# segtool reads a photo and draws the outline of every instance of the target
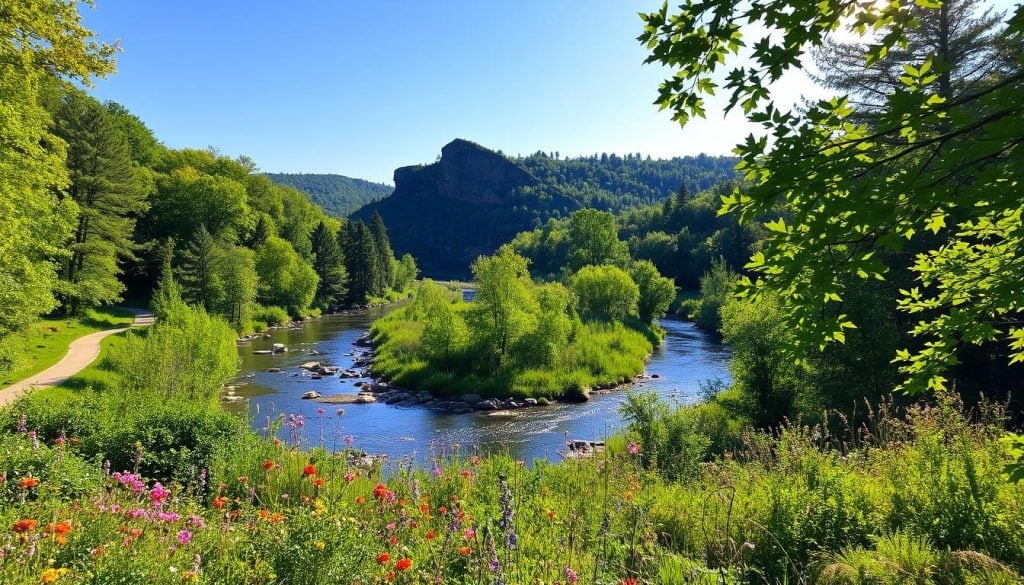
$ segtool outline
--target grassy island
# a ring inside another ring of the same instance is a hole
[[[465,302],[456,292],[429,281],[423,284],[412,303],[378,320],[370,330],[377,348],[373,373],[406,388],[430,391],[441,396],[475,394],[485,397],[525,397],[585,400],[589,389],[626,383],[642,372],[645,360],[660,340],[660,331],[653,322],[656,316],[662,314],[675,293],[671,282],[661,277],[649,262],[636,263],[628,271],[612,265],[586,265],[562,283],[537,284],[530,280],[526,260],[506,246],[492,257],[480,257],[472,268],[479,287],[473,302]]]

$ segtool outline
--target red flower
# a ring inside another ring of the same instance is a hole
[[[33,519],[22,519],[15,522],[12,526],[13,532],[20,534],[34,530],[37,525],[37,521]]]
[[[399,571],[404,571],[409,570],[412,566],[412,560],[408,558],[403,558],[396,561],[395,568]]]
[[[432,540],[434,539],[436,535],[434,531],[430,530],[425,534],[425,538],[428,540]]]
[[[468,556],[471,554],[472,550],[469,546],[461,546],[463,547],[459,547],[458,551],[460,555],[464,556]]]
[[[378,555],[377,560],[378,563],[384,565],[382,564],[387,564],[390,560],[390,556],[388,552],[383,552]]]
[[[439,513],[443,515],[447,513],[448,509],[446,506],[440,506],[438,509]]]
[[[247,476],[240,476],[238,479],[239,482],[244,484],[248,482],[249,481],[249,477]]]
[[[427,515],[429,514],[430,509],[428,505],[424,504],[419,507],[422,514]]]
[[[314,465],[308,464],[304,467],[303,474],[305,476],[311,476],[316,475],[317,471]]]
[[[378,483],[373,490],[373,496],[378,499],[385,499],[389,497],[391,492],[384,483]]]
[[[60,544],[66,544],[67,540],[67,535],[71,532],[72,528],[71,523],[65,520],[58,522],[52,523],[46,526],[43,530],[44,534],[50,534],[54,535],[56,541]]]
[[[229,498],[223,496],[219,496],[214,499],[212,503],[213,507],[219,509],[225,507],[223,506],[229,502]]]
[[[398,544],[398,539],[396,536],[393,536],[389,537],[388,541],[390,545],[394,546]]]
[[[639,585],[638,579],[634,578],[625,578],[621,581],[621,585]]]
[[[318,488],[323,486],[325,482],[325,480],[321,478],[317,477],[313,481],[314,486]]]
[[[21,478],[18,484],[20,488],[24,489],[28,489],[36,487],[39,485],[39,480],[36,478],[30,476]]]
[[[276,464],[272,461],[268,460],[265,460],[262,465],[264,469],[268,471],[274,468]]]
[[[553,511],[549,511],[548,510],[547,515],[550,519],[554,519],[556,517],[556,513]]]

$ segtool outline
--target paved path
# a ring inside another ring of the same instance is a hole
[[[101,350],[101,341],[108,336],[125,331],[129,327],[122,327],[97,332],[83,336],[71,342],[67,354],[55,365],[26,379],[0,390],[0,407],[12,402],[30,389],[56,386],[78,373],[98,358]],[[154,317],[149,311],[132,308],[124,308],[135,315],[132,327],[150,326],[154,321]]]

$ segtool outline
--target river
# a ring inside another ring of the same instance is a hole
[[[369,327],[373,320],[388,311],[385,307],[313,319],[297,328],[273,330],[269,339],[256,339],[239,345],[242,367],[230,390],[242,399],[226,407],[241,414],[248,410],[256,429],[267,429],[268,422],[281,415],[302,415],[304,447],[320,445],[332,450],[343,446],[345,437],[351,437],[355,446],[373,454],[385,454],[393,459],[411,455],[418,459],[429,456],[429,451],[459,445],[462,452],[507,452],[515,458],[530,461],[534,458],[559,459],[567,438],[595,440],[603,438],[624,425],[618,410],[626,394],[621,391],[596,395],[584,404],[555,404],[550,406],[518,409],[503,417],[479,413],[459,415],[440,413],[428,408],[388,406],[382,403],[342,405],[343,414],[338,414],[339,406],[301,399],[302,394],[313,389],[326,396],[342,393],[356,393],[355,379],[341,381],[336,375],[313,381],[298,365],[311,360],[345,369],[352,366],[353,341]],[[648,363],[646,372],[653,377],[639,381],[634,387],[653,390],[672,402],[689,403],[699,399],[700,382],[717,379],[728,382],[729,349],[688,322],[667,318],[660,323],[668,334]],[[273,343],[284,343],[290,351],[276,355],[254,354],[255,350],[270,349]],[[293,431],[280,429],[281,439],[289,438]],[[269,373],[270,368],[281,368],[281,372]]]

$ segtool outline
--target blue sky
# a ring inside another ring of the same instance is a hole
[[[725,154],[751,130],[737,114],[724,119],[709,108],[709,120],[692,123],[683,131],[652,103],[666,70],[642,64],[647,52],[635,39],[642,27],[636,12],[658,8],[659,0],[479,0],[395,1],[302,0],[293,2],[261,0],[97,0],[97,9],[85,11],[84,20],[105,41],[121,40],[117,75],[96,82],[96,97],[118,101],[140,116],[169,147],[215,147],[229,156],[248,155],[264,170],[279,172],[330,172],[390,183],[394,167],[433,161],[444,144],[459,136],[512,155],[555,150],[565,155],[638,152],[658,157],[701,153]],[[801,73],[793,73],[777,86],[776,99],[788,103],[816,89]]]
[[[652,103],[664,70],[642,64],[646,51],[634,40],[641,30],[638,10],[655,8],[658,3],[609,0],[429,1],[318,1],[284,2],[257,0],[98,0],[96,9],[84,11],[85,22],[104,40],[121,39],[117,74],[96,84],[95,96],[118,101],[140,116],[169,147],[216,147],[227,155],[249,154],[264,171],[333,172],[389,183],[395,167],[433,161],[443,145],[458,136],[513,155],[540,150],[574,154],[639,152],[664,157],[678,154],[727,153],[744,134],[738,119],[725,124],[718,117],[683,131]]]

